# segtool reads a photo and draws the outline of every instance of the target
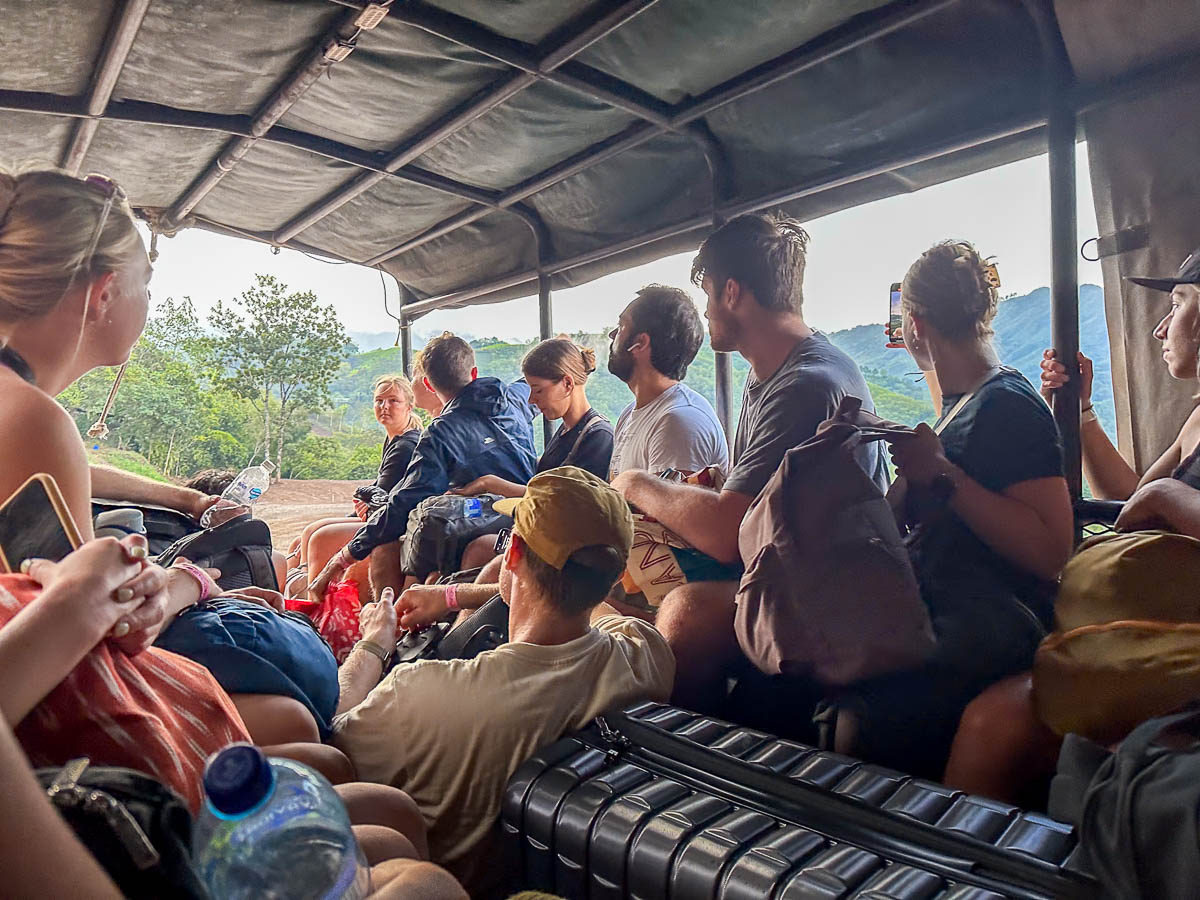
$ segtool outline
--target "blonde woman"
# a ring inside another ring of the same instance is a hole
[[[376,420],[386,432],[378,474],[374,484],[355,491],[353,515],[320,519],[308,525],[292,549],[299,552],[299,566],[290,573],[287,582],[287,593],[291,596],[302,596],[306,588],[308,567],[313,565],[318,572],[352,538],[374,507],[360,496],[389,492],[403,477],[421,433],[422,424],[415,412],[416,400],[413,384],[404,376],[397,373],[378,376],[373,385],[373,409]]]

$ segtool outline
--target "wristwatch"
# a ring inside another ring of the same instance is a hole
[[[935,476],[930,483],[930,491],[935,500],[942,505],[948,505],[957,489],[957,483],[953,475],[947,470]]]
[[[355,644],[353,650],[361,649],[377,657],[385,669],[392,654],[389,650],[385,650],[382,646],[370,640],[362,639]]]

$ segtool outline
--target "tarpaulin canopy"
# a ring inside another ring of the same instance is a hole
[[[695,245],[716,216],[770,207],[809,218],[1044,151],[1044,46],[1030,9],[1050,9],[1040,0],[471,0],[397,0],[391,3],[320,0],[0,0],[0,161],[35,160],[109,174],[122,184],[135,207],[162,231],[197,225],[381,268],[406,287],[407,318],[449,303],[495,301],[533,292],[540,271],[564,287]],[[1076,102],[1092,103],[1129,72],[1105,71],[1103,84],[1078,86]]]

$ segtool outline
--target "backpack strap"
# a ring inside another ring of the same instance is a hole
[[[596,426],[602,421],[603,417],[597,414],[585,424],[576,438],[562,464],[565,465],[571,465],[585,436]]]
[[[246,560],[253,580],[253,584],[262,587],[268,587],[273,590],[279,590],[278,580],[273,564],[271,550],[261,545],[240,550]]]

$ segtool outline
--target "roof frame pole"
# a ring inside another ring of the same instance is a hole
[[[506,208],[595,165],[671,131],[682,132],[685,127],[721,107],[830,60],[938,12],[962,0],[897,0],[875,17],[858,17],[833,31],[719,85],[697,98],[671,110],[666,121],[639,122],[511,188],[499,197],[498,204]],[[488,210],[469,210],[451,217],[393,248],[365,261],[364,265],[376,265],[477,220],[487,214]],[[397,15],[408,21],[414,5],[406,2]],[[583,91],[581,80],[573,74],[567,86]],[[643,109],[641,114],[652,115],[652,110]],[[610,86],[615,79],[605,79]],[[627,103],[622,108],[632,111]]]
[[[392,275],[398,289],[398,295],[400,306],[398,337],[401,349],[402,367],[403,374],[408,378],[412,379],[412,357],[413,357],[411,328],[412,320],[404,315],[404,306],[416,299],[412,291],[394,275]]]
[[[236,137],[229,141],[207,168],[171,206],[163,217],[164,226],[177,226],[218,184],[246,155],[255,144],[284,116],[318,79],[352,52],[361,33],[379,23],[363,24],[364,11],[351,9],[342,15],[332,30],[323,35],[303,62],[286,76],[251,120],[247,135]],[[389,6],[392,0],[387,0],[381,6]]]
[[[538,60],[517,62],[505,59],[515,70],[481,91],[418,135],[396,148],[383,166],[389,172],[401,169],[540,79],[543,67],[549,71],[565,63],[599,39],[638,14],[658,0],[625,0],[615,5],[607,4],[603,13],[575,26],[570,34]],[[317,202],[279,228],[274,238],[281,243],[291,239],[377,184],[386,176],[382,174],[362,174]],[[411,24],[414,4],[407,2],[395,6],[392,17]],[[489,211],[483,209],[476,211],[480,217]]]
[[[150,0],[126,0],[114,18],[105,42],[91,85],[85,110],[87,116],[77,123],[62,158],[62,168],[73,175],[78,174],[99,125],[99,117],[103,116],[150,4]]]
[[[1076,165],[1077,119],[1072,97],[1074,90],[1073,71],[1050,0],[1022,0],[1037,29],[1042,44],[1046,102],[1050,205],[1052,342],[1058,359],[1072,371],[1079,349],[1079,309]],[[1073,500],[1082,496],[1082,452],[1081,448],[1079,379],[1073,378],[1054,393],[1053,410],[1063,443],[1065,473]]]
[[[550,274],[544,271],[538,271],[539,331],[540,339],[544,341],[549,339],[554,335],[551,283],[552,279]],[[543,412],[542,419],[544,441],[547,445],[553,436],[554,430],[550,419]]]
[[[714,231],[725,225],[726,217],[721,210],[731,187],[731,173],[727,155],[716,137],[704,123],[698,121],[688,128],[698,138],[709,171],[712,225]],[[728,449],[732,450],[734,433],[732,385],[733,379],[731,355],[728,351],[714,351],[714,388],[715,410],[724,433]]]

